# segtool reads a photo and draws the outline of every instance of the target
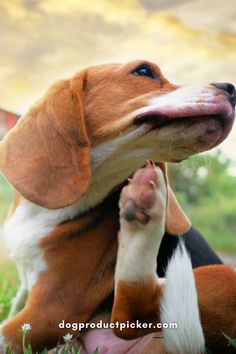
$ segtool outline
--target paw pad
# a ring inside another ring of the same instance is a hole
[[[158,187],[158,175],[156,167],[154,163],[147,161],[146,167],[140,169],[135,172],[132,179],[128,179],[129,183],[122,191],[121,202],[121,214],[127,222],[136,221],[142,224],[146,224],[150,219],[150,211],[154,205],[156,201],[156,191]]]

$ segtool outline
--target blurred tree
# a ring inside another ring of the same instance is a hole
[[[232,169],[233,165],[232,161],[224,156],[221,151],[217,151],[214,155],[201,155],[195,156],[190,159],[185,161],[180,164],[173,164],[169,165],[169,174],[171,183],[175,191],[184,193],[188,202],[192,204],[199,204],[203,198],[211,198],[217,199],[223,192],[223,195],[230,197],[235,193],[236,195],[236,176],[230,175],[230,169]]]
[[[169,164],[169,173],[171,184],[176,193],[181,204],[191,219],[193,223],[204,235],[213,246],[219,249],[229,251],[236,254],[236,171],[236,165],[221,152],[217,151],[213,154],[196,156],[179,164]]]

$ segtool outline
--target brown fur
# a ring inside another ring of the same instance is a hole
[[[211,350],[213,354],[234,353],[234,349],[228,346],[226,338],[223,336],[223,332],[234,338],[236,337],[236,272],[228,266],[222,265],[212,265],[198,268],[194,270],[202,326],[206,341],[206,347]],[[118,321],[122,322],[139,320],[148,323],[156,323],[160,321],[160,305],[162,294],[162,286],[158,285],[155,279],[146,278],[139,283],[119,281],[118,285],[112,313],[112,322]],[[126,328],[121,331],[115,330],[116,335],[125,339],[132,339],[149,333],[153,333],[153,329],[136,329]]]
[[[136,320],[147,323],[154,323],[160,322],[159,313],[160,303],[162,295],[162,287],[157,284],[155,279],[148,277],[143,280],[143,283],[133,283],[121,280],[118,282],[114,305],[113,306],[112,317],[111,322],[122,322],[126,323],[126,321],[135,322]],[[133,339],[156,331],[152,329],[126,328],[121,331],[118,328],[113,330],[115,334],[125,339]]]
[[[212,265],[210,266],[200,267],[194,271],[197,290],[202,325],[206,339],[206,345],[214,354],[233,353],[236,351],[231,347],[227,346],[227,341],[223,335],[222,331],[233,338],[236,338],[236,271],[229,267],[224,265]]]

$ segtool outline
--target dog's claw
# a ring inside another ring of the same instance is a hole
[[[147,159],[146,160],[146,167],[151,168],[153,167],[152,161]]]
[[[154,181],[150,181],[149,183],[153,189],[156,189],[156,185]]]
[[[146,159],[146,167],[150,168],[154,168],[155,167],[155,163],[151,160]]]

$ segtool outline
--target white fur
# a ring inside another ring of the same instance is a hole
[[[23,201],[10,219],[5,222],[3,231],[6,239],[6,243],[11,252],[11,256],[16,262],[18,267],[20,279],[26,289],[30,290],[32,286],[36,283],[39,274],[47,269],[47,266],[43,258],[43,251],[38,247],[38,243],[42,237],[47,235],[51,231],[53,230],[56,224],[57,220],[54,219],[56,215],[45,209],[39,207],[27,201]]]
[[[199,86],[185,86],[177,89],[167,94],[156,97],[151,100],[148,109],[149,111],[151,107],[161,113],[176,117],[180,116],[184,117],[199,115],[197,116],[208,114],[220,113],[228,116],[232,114],[232,107],[223,94],[221,99],[219,99],[219,90],[212,86],[205,86],[207,87]]]
[[[147,276],[151,276],[157,279],[156,273],[157,261],[156,262],[158,250],[164,233],[164,228],[162,224],[161,226],[150,229],[148,231],[142,230],[137,230],[134,232],[126,232],[126,238],[129,239],[129,244],[126,246],[126,242],[122,242],[119,234],[119,241],[120,243],[118,252],[115,276],[115,284],[117,285],[119,280],[131,282],[137,282],[143,279]]]
[[[168,323],[175,322],[178,326],[175,330],[168,328],[163,328],[164,338],[164,344],[168,353],[175,354],[197,354],[204,353],[205,343],[203,332],[200,320],[196,288],[191,262],[189,256],[183,243],[181,242],[171,259],[168,265],[166,275],[166,284],[164,289],[164,293],[161,306],[161,323]]]
[[[2,325],[1,327],[0,325],[0,353],[5,353],[7,348],[7,344],[4,336],[1,332]]]
[[[218,114],[229,116],[233,114],[233,108],[226,96],[222,92],[222,91],[211,85],[204,86],[186,86],[180,87],[175,90],[165,94],[157,95],[149,99],[146,106],[140,108],[126,116],[121,120],[124,121],[130,120],[139,115],[148,112],[156,112],[157,115],[175,118],[180,117],[185,117]]]
[[[165,231],[166,208],[167,192],[163,174],[159,167],[155,167],[158,175],[157,179],[159,184],[158,189],[153,193],[156,193],[156,202],[149,212],[151,219],[146,225],[140,225],[135,222],[128,222],[121,217],[120,222],[121,226],[119,234],[119,245],[118,252],[115,275],[115,284],[117,285],[119,280],[137,282],[143,279],[147,276],[151,276],[159,281],[156,274],[157,261],[157,256],[161,241]]]
[[[158,281],[159,285],[165,285],[166,283],[166,278],[162,278],[158,277]]]

